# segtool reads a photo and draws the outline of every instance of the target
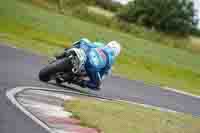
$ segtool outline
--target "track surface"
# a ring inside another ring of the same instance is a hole
[[[21,112],[10,103],[7,99],[5,95],[5,91],[10,88],[14,88],[18,86],[30,86],[58,88],[58,89],[61,87],[56,87],[55,85],[47,84],[38,81],[37,75],[39,70],[44,66],[47,61],[47,58],[28,53],[22,50],[7,47],[7,46],[0,45],[0,133],[43,133],[47,132],[39,126]],[[165,90],[158,88],[160,87],[146,85],[142,82],[136,81],[132,81],[116,77],[112,77],[105,81],[102,88],[101,92],[91,92],[105,97],[114,98],[136,102],[140,103],[149,104],[155,106],[166,108],[180,112],[190,113],[194,115],[200,115],[200,99],[195,98],[188,96]],[[78,88],[72,88],[66,86],[65,89],[72,89],[76,90]]]

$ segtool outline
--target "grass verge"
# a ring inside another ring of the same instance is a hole
[[[96,24],[86,22],[71,16],[65,16],[25,3],[14,0],[8,0],[6,1],[2,1],[0,5],[0,40],[7,42],[12,42],[12,44],[22,48],[24,48],[43,54],[51,56],[52,55],[63,48],[69,46],[74,41],[83,37],[87,37],[92,40],[102,40],[106,42],[112,40],[117,40],[123,45],[122,53],[116,63],[115,66],[114,72],[130,79],[142,80],[148,83],[150,83],[177,88],[195,94],[200,94],[200,88],[199,84],[200,80],[200,55],[182,50],[166,46],[146,40],[138,38],[128,34],[113,30],[107,28]]]
[[[78,99],[70,101],[66,101],[64,106],[66,111],[71,111],[74,115],[74,117],[81,120],[82,125],[90,127],[94,127],[99,129],[105,133],[134,133],[132,132],[139,133],[199,133],[200,129],[199,123],[200,119],[191,117],[193,116],[188,115],[171,113],[161,112],[153,109],[141,107],[141,106],[125,103],[112,102],[108,101],[105,102],[97,100],[89,99]]]

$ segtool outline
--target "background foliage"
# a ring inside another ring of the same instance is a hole
[[[191,33],[192,29],[194,29],[197,25],[197,20],[195,14],[194,5],[193,1],[189,0],[135,0],[131,2],[128,5],[121,9],[118,15],[119,18],[131,23],[135,23],[146,26],[146,27],[150,28],[154,28],[157,30],[165,32],[176,33],[183,35],[187,35],[187,34]]]

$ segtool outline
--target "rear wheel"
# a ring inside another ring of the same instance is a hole
[[[52,77],[56,75],[56,73],[61,72],[71,71],[72,66],[69,59],[65,58],[59,60],[57,60],[51,64],[50,64],[44,68],[40,70],[42,71],[39,72],[39,79],[44,82],[46,82],[50,81]]]

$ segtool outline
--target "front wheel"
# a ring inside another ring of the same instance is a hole
[[[51,80],[52,76],[54,76],[57,74],[55,73],[62,72],[70,71],[71,67],[72,69],[69,59],[65,58],[63,59],[57,60],[51,64],[47,65],[47,66],[40,70],[39,75],[39,80],[44,81],[42,82],[47,82]]]

